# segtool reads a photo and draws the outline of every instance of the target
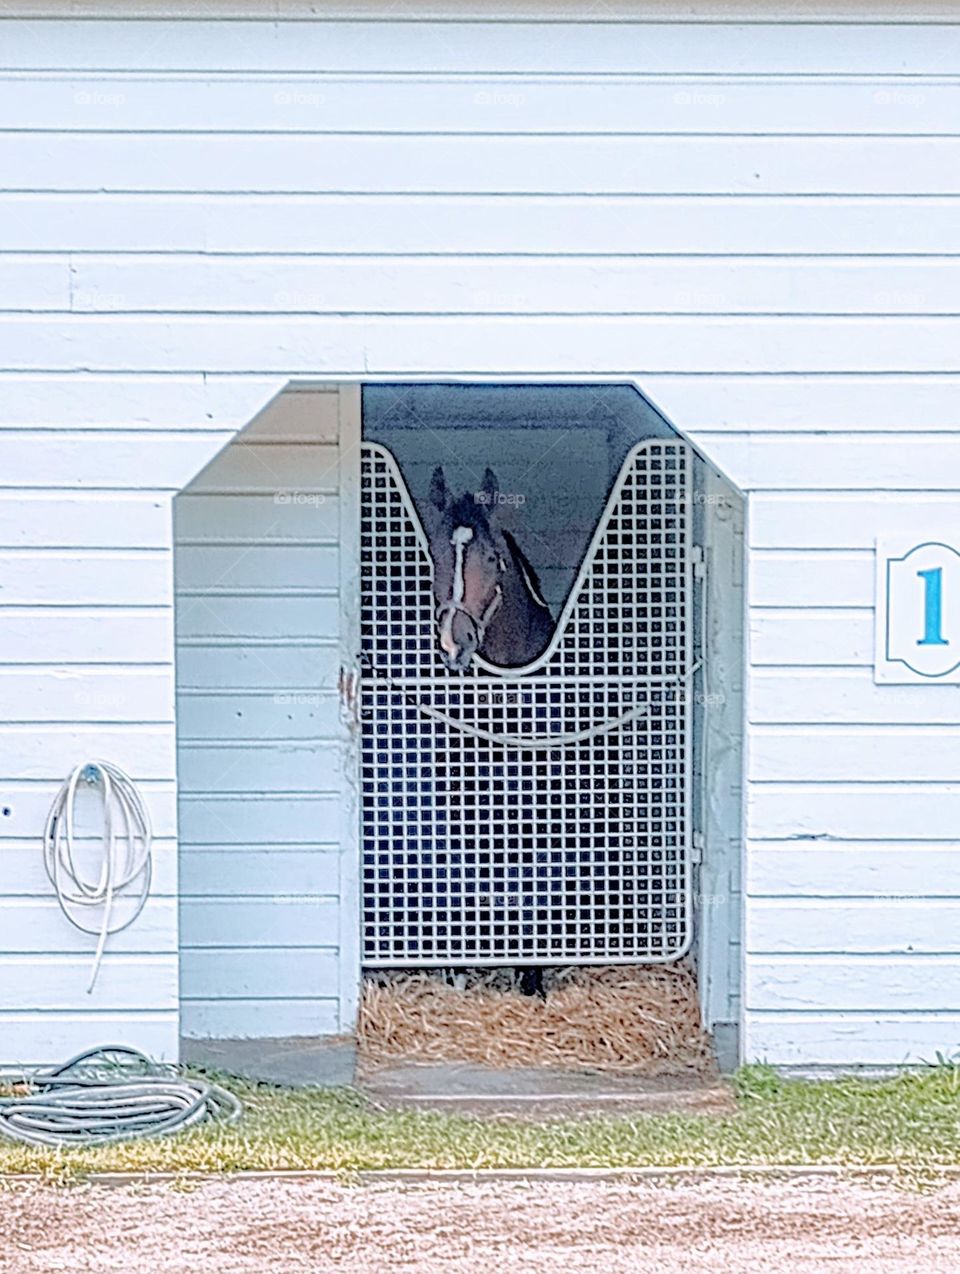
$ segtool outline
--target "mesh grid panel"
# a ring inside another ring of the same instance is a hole
[[[361,515],[363,952],[367,966],[627,963],[674,960],[690,942],[690,687],[692,608],[687,448],[681,442],[650,440],[634,448],[625,462],[546,653],[525,670],[499,670],[476,660],[466,675],[446,672],[437,653],[431,559],[419,520],[392,456],[376,443],[363,446]],[[552,733],[564,738],[554,747],[529,746]]]

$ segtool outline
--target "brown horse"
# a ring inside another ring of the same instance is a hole
[[[439,464],[432,475],[426,520],[434,571],[434,592],[437,603],[438,638],[442,660],[449,671],[462,672],[468,669],[475,652],[499,667],[521,667],[538,657],[546,649],[554,630],[554,621],[532,566],[510,532],[500,527],[501,500],[496,477],[488,467],[481,490],[453,499],[442,468]]]

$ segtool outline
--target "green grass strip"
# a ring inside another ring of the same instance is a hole
[[[661,1114],[547,1120],[479,1118],[419,1111],[382,1111],[350,1089],[283,1089],[220,1077],[246,1106],[242,1121],[230,1127],[206,1126],[166,1139],[71,1151],[38,1150],[0,1141],[0,1173],[33,1173],[60,1180],[94,1171],[165,1171],[218,1172],[320,1169],[345,1173],[371,1169],[610,1168],[775,1164],[898,1165],[908,1174],[939,1165],[960,1165],[960,1067],[944,1062],[879,1082],[853,1078],[824,1081],[788,1080],[762,1064],[743,1068],[734,1079],[737,1112],[728,1116]]]

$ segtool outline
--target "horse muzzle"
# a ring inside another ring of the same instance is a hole
[[[437,615],[439,649],[442,662],[450,672],[463,672],[467,670],[483,639],[483,631],[476,617],[463,606],[450,602],[439,608]]]

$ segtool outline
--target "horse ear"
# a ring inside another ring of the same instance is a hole
[[[450,495],[442,465],[437,465],[433,471],[429,491],[430,502],[438,511],[443,512],[449,503]]]

